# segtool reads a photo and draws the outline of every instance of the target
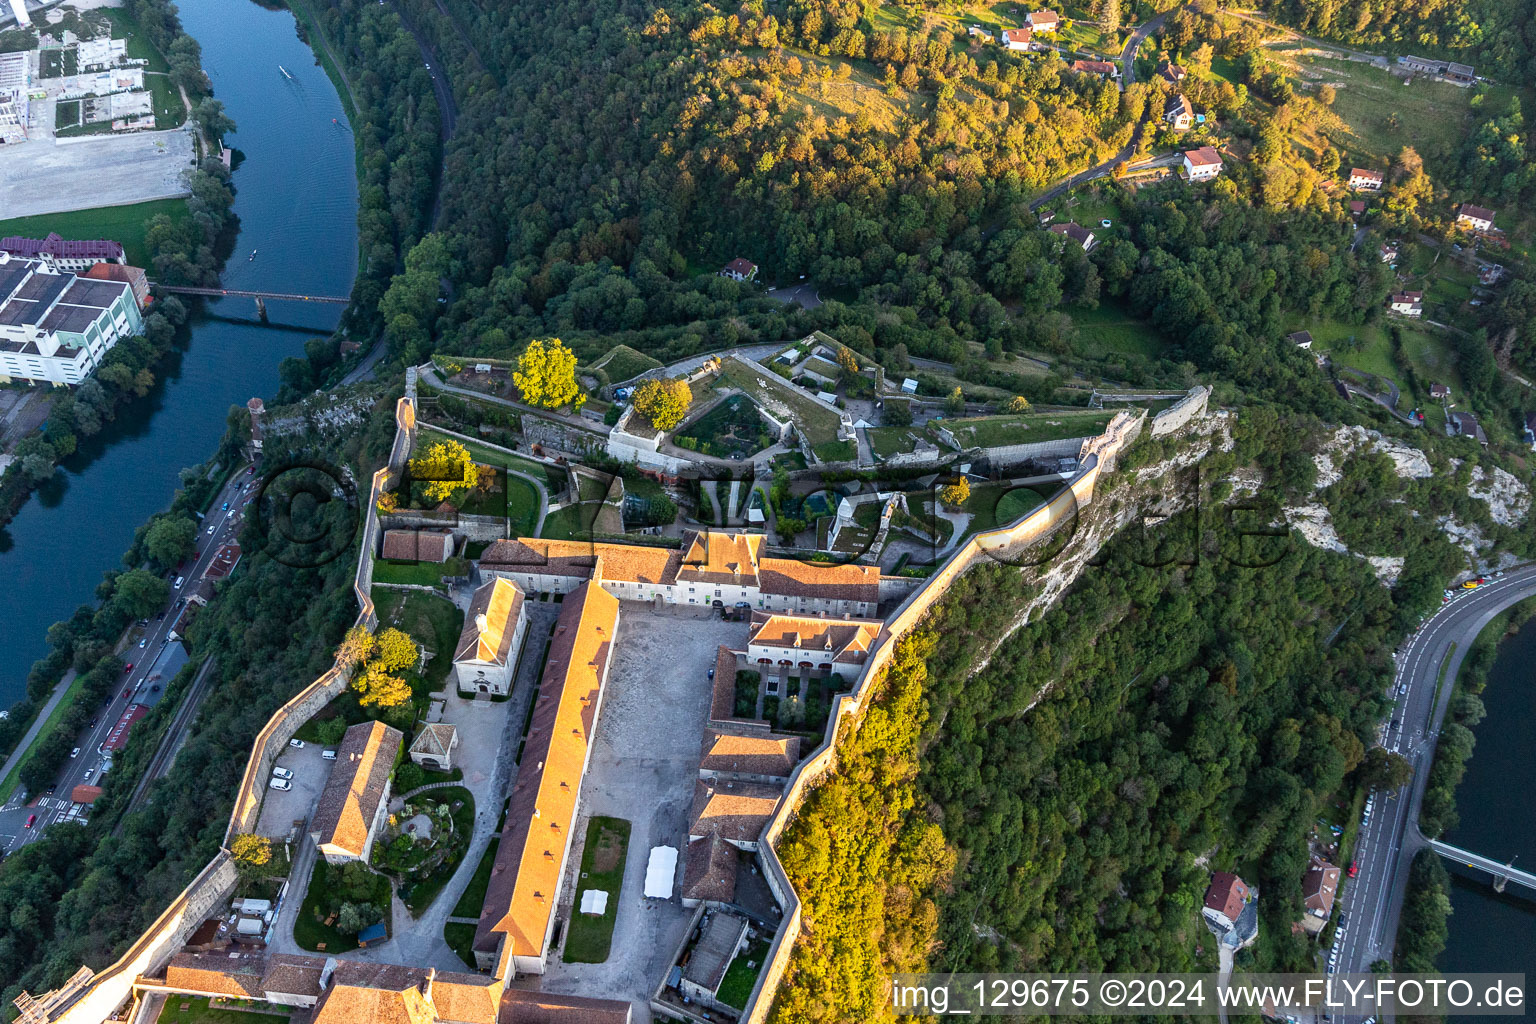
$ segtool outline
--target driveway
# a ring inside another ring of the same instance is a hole
[[[321,745],[308,743],[301,749],[288,747],[277,760],[277,765],[293,772],[292,789],[286,792],[267,788],[256,829],[258,834],[282,841],[296,822],[308,823],[334,763],[323,759]]]
[[[708,673],[714,667],[718,645],[745,647],[748,624],[722,621],[698,609],[670,607],[659,611],[641,603],[623,604],[614,657],[587,775],[584,779],[577,836],[584,837],[591,815],[605,815],[630,820],[632,827],[609,961],[602,964],[565,964],[553,955],[542,985],[544,991],[631,999],[636,1022],[651,1021],[648,1000],[683,935],[690,914],[676,896],[666,901],[643,898],[644,877],[651,847],[667,844],[683,851],[712,688]],[[579,844],[573,848],[559,914],[568,919],[575,901],[581,853]]]

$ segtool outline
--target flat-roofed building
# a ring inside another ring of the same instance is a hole
[[[18,380],[76,386],[89,377],[117,341],[142,332],[143,322],[132,288],[129,283],[77,277],[74,273],[52,271],[41,259],[23,259],[0,253],[0,384]]]
[[[455,675],[460,693],[479,693],[504,696],[510,693],[512,676],[525,635],[527,622],[524,592],[516,583],[506,578],[496,577],[479,587],[473,595],[453,659]]]
[[[378,721],[350,726],[338,747],[336,759],[311,821],[309,834],[328,863],[343,864],[353,860],[367,860],[375,837],[387,811],[391,772],[403,740],[401,732]]]
[[[597,724],[619,619],[619,602],[600,585],[602,567],[598,565],[596,579],[581,583],[565,600],[553,634],[520,763],[473,943],[477,964],[501,977],[543,973],[577,818],[579,794]]]

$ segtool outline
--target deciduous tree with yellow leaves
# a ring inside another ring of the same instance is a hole
[[[453,438],[431,443],[418,455],[408,460],[411,473],[416,480],[425,484],[425,495],[428,500],[440,502],[448,499],[454,492],[474,487],[478,480],[478,470],[465,446]]]
[[[663,380],[647,380],[638,387],[634,396],[634,406],[658,430],[669,430],[677,425],[683,419],[692,400],[692,393],[686,381],[675,378]]]
[[[579,389],[575,375],[576,355],[557,338],[547,340],[533,339],[518,359],[518,365],[513,374],[514,382],[524,402],[547,408],[554,408],[574,402],[578,399]]]

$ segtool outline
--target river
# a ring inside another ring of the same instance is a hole
[[[1450,844],[1505,861],[1517,857],[1516,865],[1529,870],[1536,866],[1536,759],[1531,756],[1536,727],[1536,620],[1532,620],[1501,644],[1482,696],[1488,715],[1474,730],[1477,744],[1455,796],[1460,822],[1445,838]],[[1444,972],[1525,971],[1536,971],[1536,895],[1511,884],[1502,896],[1493,891],[1488,876],[1449,864],[1453,879],[1452,906],[1447,946],[1438,963]],[[1450,1021],[1485,1021],[1489,1019],[1451,1017]]]
[[[276,393],[283,357],[302,354],[305,340],[332,332],[342,307],[269,303],[272,321],[300,328],[291,330],[256,325],[253,300],[228,298],[210,302],[191,319],[182,347],[154,369],[158,382],[150,395],[129,405],[99,435],[86,441],[0,534],[0,623],[0,707],[22,698],[30,665],[46,652],[45,630],[82,603],[93,603],[102,572],[118,566],[136,528],[173,498],[181,468],[205,461],[222,435],[230,406]],[[357,192],[353,140],[338,94],[308,46],[297,37],[292,14],[243,0],[178,0],[181,21],[202,48],[202,62],[238,130],[225,140],[244,154],[234,173],[239,234],[222,280],[227,287],[268,291],[348,295],[357,269]]]

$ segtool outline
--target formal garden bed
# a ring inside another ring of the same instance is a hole
[[[427,791],[407,800],[400,810],[389,815],[386,827],[375,842],[372,857],[373,866],[396,880],[398,895],[416,918],[429,906],[456,870],[468,847],[474,823],[474,799],[464,787],[453,786]]]

